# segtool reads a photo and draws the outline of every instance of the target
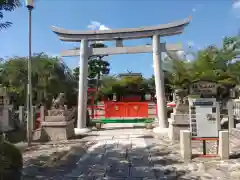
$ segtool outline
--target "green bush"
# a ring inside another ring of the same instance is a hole
[[[23,160],[22,155],[19,149],[9,142],[5,140],[0,140],[0,179],[3,180],[20,180],[21,178],[21,173],[23,165]]]

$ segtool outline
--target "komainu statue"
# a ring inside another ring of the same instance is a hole
[[[65,94],[64,93],[60,93],[57,97],[58,98],[54,99],[53,98],[52,105],[51,109],[64,109],[65,98]]]
[[[175,89],[176,99],[176,105],[175,112],[181,114],[188,114],[189,110],[189,104],[187,95],[188,95],[186,90],[182,89],[177,89],[176,91]]]

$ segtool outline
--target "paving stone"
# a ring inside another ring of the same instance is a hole
[[[127,134],[123,135],[118,135],[113,137],[113,139],[114,139],[118,140],[129,139],[129,135]]]
[[[39,166],[31,165],[33,166],[29,166],[23,169],[23,174],[32,174],[37,173],[37,172],[39,168]]]
[[[94,177],[103,177],[105,175],[107,167],[102,165],[103,164],[95,164],[95,166],[94,164],[89,172],[89,176]]]
[[[91,167],[87,167],[84,165],[80,165],[82,166],[78,166],[69,173],[64,175],[66,176],[64,177],[71,177],[75,178],[82,177],[87,177],[89,173],[92,166]]]
[[[97,177],[93,180],[126,180],[126,178],[116,177]]]
[[[148,177],[155,177],[155,175],[152,167],[141,165],[143,166],[134,166],[130,167],[130,176],[133,177],[137,177],[141,178]]]
[[[179,147],[179,143],[172,144],[168,138],[164,137],[153,137],[152,132],[145,129],[128,129],[134,125],[129,125],[124,129],[120,129],[119,125],[112,128],[91,132],[91,136],[87,136],[80,140],[73,140],[61,142],[48,143],[43,145],[39,144],[27,152],[23,152],[24,163],[23,174],[25,174],[24,179],[28,180],[33,179],[66,180],[70,179],[97,180],[159,180],[159,179],[166,180],[208,180],[215,180],[219,179],[228,180],[235,180],[240,179],[240,157],[238,144],[231,144],[233,156],[236,159],[232,159],[223,162],[218,159],[195,159],[190,163],[183,163],[180,157]],[[53,168],[43,168],[44,164],[57,152],[68,151],[74,151],[57,162]],[[196,142],[193,146],[193,152],[199,152],[201,147]],[[215,144],[209,144],[209,151],[216,149]]]
[[[105,140],[112,140],[114,136],[96,136],[94,140],[98,141]]]
[[[138,157],[140,158],[137,157],[135,158],[133,158],[129,159],[130,162],[132,166],[137,166],[144,165],[148,166],[152,163],[151,162],[147,157]]]
[[[124,180],[142,180],[143,178],[130,177],[128,177]],[[154,180],[155,180],[155,179],[154,178]]]
[[[125,178],[129,176],[129,166],[127,165],[125,166],[110,166],[107,168],[106,175],[108,177],[114,177]]]

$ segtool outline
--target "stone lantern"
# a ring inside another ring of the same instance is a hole
[[[11,117],[13,106],[11,103],[10,95],[7,92],[7,91],[6,87],[0,86],[0,132],[7,132],[13,130],[14,128],[11,121]]]

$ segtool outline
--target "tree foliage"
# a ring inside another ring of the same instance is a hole
[[[4,17],[4,11],[8,11],[9,12],[14,11],[17,7],[21,6],[21,4],[19,0],[0,0],[0,21],[2,21]],[[12,22],[8,21],[4,21],[6,22],[0,22],[0,30],[3,29],[5,29],[11,26],[12,24]]]
[[[32,60],[32,78],[33,96],[33,100],[34,104],[41,103],[50,103],[53,97],[56,97],[59,93],[64,92],[68,94],[72,93],[75,86],[75,82],[74,79],[67,68],[64,65],[60,59],[56,57],[52,57],[47,55],[43,53],[33,55]],[[9,93],[15,94],[16,99],[15,100],[18,105],[24,105],[26,101],[27,79],[27,57],[12,57],[1,64],[0,81],[3,85],[7,87]]]
[[[173,72],[171,76],[169,77],[170,83],[174,88],[188,88],[189,84],[197,80],[212,80],[217,82],[220,84],[234,86],[235,84],[239,84],[239,80],[240,70],[239,61],[235,60],[238,54],[237,50],[239,37],[227,37],[223,39],[223,43],[222,47],[218,47],[211,45],[204,49],[197,52],[196,55],[196,59],[190,62],[186,61],[176,60],[172,59],[172,70]]]
[[[89,82],[93,82],[88,85],[98,88],[99,87],[99,83],[102,76],[108,75],[110,71],[110,66],[109,62],[108,62],[104,60],[104,56],[98,55],[94,55],[96,56],[91,56],[89,57],[88,66],[88,76]],[[92,46],[90,47],[95,48],[102,48],[107,46],[101,43],[94,43],[90,45]],[[73,71],[74,76],[76,80],[78,80],[79,74],[79,67],[76,67]]]
[[[169,72],[164,72],[165,91],[169,92],[173,89],[183,88],[187,89],[192,82],[199,80],[209,80],[218,82],[220,84],[231,87],[235,86],[240,84],[240,62],[238,57],[239,55],[239,45],[240,43],[238,35],[237,37],[227,37],[223,39],[222,47],[211,45],[206,48],[193,53],[195,58],[193,61],[189,61],[171,58],[168,58],[168,62],[171,67]],[[137,93],[141,90],[144,92],[155,93],[155,83],[154,76],[150,77],[152,78],[137,80],[132,77],[130,77],[120,79],[116,77],[114,81],[112,76],[110,83],[108,78],[104,78],[102,83],[104,84],[101,88],[101,91],[106,94],[117,93],[121,94],[128,93],[129,89],[135,89]],[[108,83],[110,85],[105,85]]]

